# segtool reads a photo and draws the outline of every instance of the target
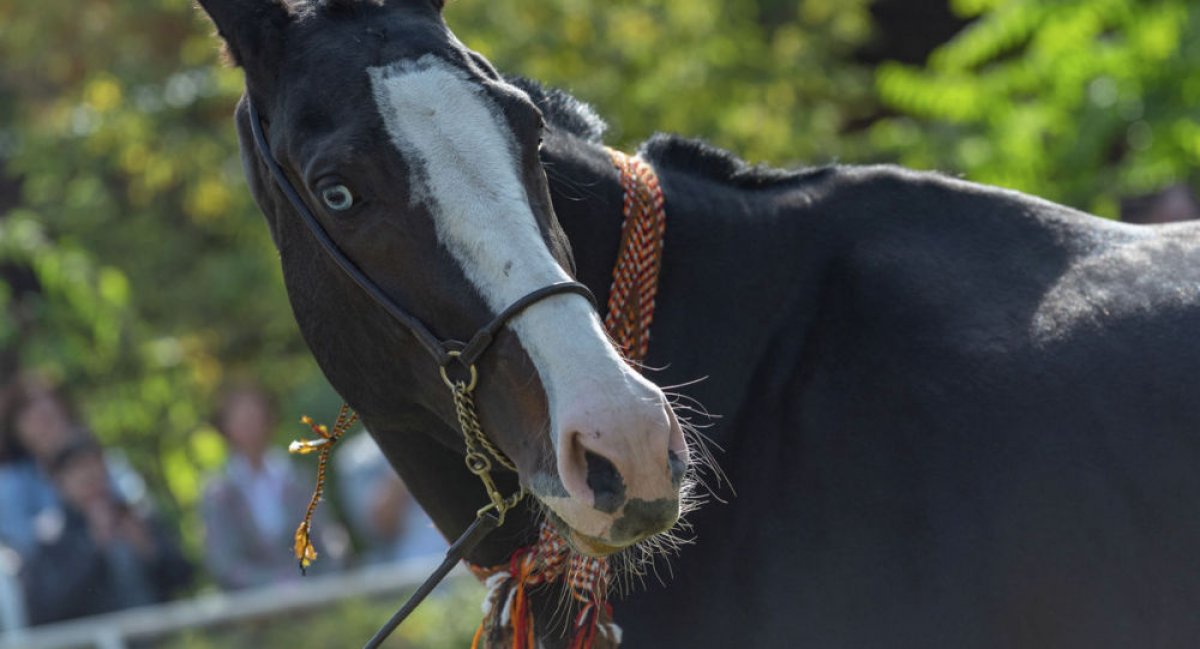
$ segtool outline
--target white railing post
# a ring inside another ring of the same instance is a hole
[[[96,637],[96,649],[127,649],[127,645],[124,638],[119,629],[112,627],[105,627],[99,631]]]
[[[0,546],[0,639],[16,641],[24,634],[24,630],[28,623],[24,603],[24,598],[19,579],[17,575],[20,561],[15,552],[6,547]]]

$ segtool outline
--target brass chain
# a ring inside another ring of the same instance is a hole
[[[514,472],[518,469],[500,450],[495,447],[482,430],[474,403],[473,392],[477,384],[478,375],[475,366],[470,365],[468,380],[451,380],[444,366],[441,370],[442,379],[451,391],[459,423],[462,430],[466,449],[465,463],[469,471],[479,477],[485,488],[490,502],[476,513],[479,518],[491,509],[495,509],[500,523],[504,521],[506,513],[517,505],[525,494],[523,486],[514,494],[506,498],[499,490],[491,474],[493,461]],[[458,352],[452,352],[451,356],[456,357]]]

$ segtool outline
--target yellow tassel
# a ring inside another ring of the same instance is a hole
[[[308,527],[308,520],[300,524],[297,529],[294,536],[294,551],[295,557],[299,562],[301,569],[305,569],[311,565],[317,558],[318,554],[314,546],[312,545]]]
[[[289,453],[304,455],[319,451],[323,447],[331,443],[331,439],[318,439],[314,440],[295,440],[290,443],[288,449]]]
[[[304,455],[316,452],[320,453],[317,469],[317,480],[303,519],[295,533],[293,551],[302,573],[317,559],[318,554],[312,543],[310,524],[317,505],[321,499],[326,479],[326,468],[332,447],[348,430],[359,417],[344,403],[341,408],[332,433],[325,425],[316,425],[310,417],[304,415],[300,421],[309,427],[319,438],[310,440],[297,440],[290,443],[288,449],[290,453]]]

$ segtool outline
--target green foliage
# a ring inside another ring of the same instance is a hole
[[[875,104],[870,98],[870,71],[848,61],[850,53],[871,35],[865,0],[786,2],[778,0],[648,0],[595,3],[582,0],[548,0],[536,3],[454,0],[447,8],[447,20],[462,40],[486,55],[503,71],[525,75],[568,90],[593,104],[615,129],[609,143],[630,150],[656,130],[701,136],[751,159],[782,164],[862,156],[857,140],[841,135],[851,123],[870,114]]]
[[[873,126],[872,142],[908,165],[964,172],[972,180],[1015,188],[1114,217],[1118,196],[1150,192],[1187,177],[1200,161],[1200,5],[1184,0],[1025,0],[956,0],[953,7],[976,21],[931,56],[926,67],[886,64],[877,71],[876,82],[882,100],[902,114]]]
[[[189,548],[198,549],[200,527],[193,508],[206,472],[216,467],[223,454],[207,419],[215,389],[231,375],[256,376],[286,398],[322,385],[298,335],[281,286],[277,257],[244,184],[230,116],[241,87],[241,72],[220,66],[211,29],[187,0],[141,0],[31,3],[0,0],[0,96],[18,99],[0,103],[0,167],[21,180],[20,206],[0,219],[0,260],[30,264],[42,285],[43,294],[24,300],[30,326],[25,335],[0,329],[11,345],[19,345],[23,364],[57,374],[81,397],[87,421],[103,443],[123,447],[168,511],[181,516]],[[298,406],[286,401],[285,419],[298,417]]]
[[[80,394],[88,422],[104,443],[123,447],[170,511],[180,514],[188,546],[198,553],[200,527],[194,508],[205,474],[222,461],[221,444],[206,420],[215,390],[229,376],[255,376],[284,397],[284,419],[331,411],[336,400],[322,382],[297,334],[280,280],[277,257],[245,187],[230,116],[242,84],[240,71],[218,65],[214,30],[189,0],[101,0],[94,2],[0,0],[0,96],[20,99],[0,102],[0,165],[22,181],[21,205],[0,221],[0,258],[33,264],[45,293],[31,300],[33,329],[18,341],[14,327],[0,328],[0,336],[21,346],[23,363],[58,374]],[[754,159],[782,162],[852,154],[852,141],[838,137],[871,89],[869,71],[840,62],[870,32],[863,0],[810,2],[685,0],[603,3],[557,0],[534,4],[457,0],[448,8],[448,21],[464,40],[493,58],[500,68],[578,91],[616,125],[615,142],[630,148],[656,129],[703,134]]]
[[[206,421],[215,389],[230,376],[255,376],[283,397],[285,423],[304,412],[327,418],[337,404],[300,341],[281,284],[277,256],[244,184],[230,116],[242,84],[240,71],[219,65],[213,29],[188,0],[0,1],[0,170],[21,181],[20,203],[0,219],[0,260],[29,264],[44,291],[18,305],[8,287],[0,287],[8,318],[0,319],[0,347],[20,347],[24,364],[41,367],[67,380],[81,398],[86,417],[103,442],[123,448],[167,507],[180,517],[189,549],[198,553],[201,529],[193,508],[205,475],[223,460],[222,442]],[[976,20],[921,67],[887,64],[872,70],[853,60],[853,52],[873,37],[867,0],[617,0],[601,3],[578,0],[452,0],[446,18],[464,42],[486,54],[501,68],[568,89],[594,105],[614,125],[610,143],[629,150],[656,129],[703,137],[753,160],[776,163],[889,160],[962,173],[973,179],[1014,187],[1112,216],[1117,197],[1187,178],[1200,161],[1200,6],[1185,0],[953,0],[954,9]]]

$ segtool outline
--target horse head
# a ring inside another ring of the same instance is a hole
[[[527,94],[501,77],[485,58],[463,45],[446,27],[438,0],[330,0],[298,3],[281,0],[200,0],[245,74],[246,92],[236,114],[248,179],[279,250],[296,319],[325,374],[377,434],[404,436],[382,445],[393,455],[405,452],[414,436],[432,436],[444,448],[464,449],[453,404],[435,364],[410,333],[343,276],[320,248],[270,176],[263,155],[250,138],[250,104],[256,109],[271,154],[323,228],[356,267],[439,338],[464,340],[511,304],[539,288],[571,279],[572,253],[554,212],[539,151],[544,125],[540,111]],[[541,502],[576,549],[593,556],[611,553],[671,527],[679,516],[680,486],[688,455],[680,426],[662,391],[633,370],[612,344],[589,301],[577,294],[560,293],[539,300],[510,319],[478,361],[477,401],[484,432],[517,467],[521,484]],[[465,470],[442,481],[474,481]],[[423,422],[398,433],[393,422]]]

